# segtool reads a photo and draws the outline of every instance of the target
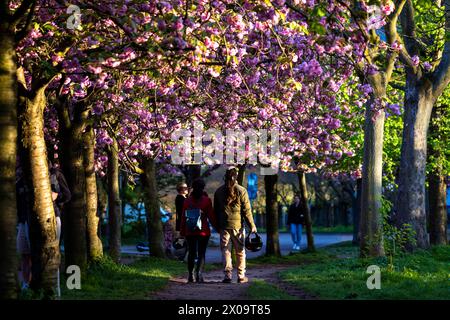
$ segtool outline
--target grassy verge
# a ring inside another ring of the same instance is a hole
[[[289,295],[282,290],[280,290],[277,286],[270,284],[263,280],[257,279],[253,279],[249,286],[247,293],[250,299],[257,300],[295,300],[295,298]]]
[[[68,300],[77,299],[95,300],[104,299],[108,300],[117,299],[151,299],[151,293],[160,290],[166,286],[170,277],[186,272],[186,266],[179,261],[156,259],[158,258],[142,258],[129,265],[118,265],[106,258],[98,264],[90,266],[87,275],[81,282],[81,290],[68,290],[66,286],[62,285],[62,298]],[[62,284],[67,280],[62,278]]]
[[[313,226],[313,233],[332,233],[330,234],[337,233],[350,233],[350,235],[353,231],[353,226],[349,225],[350,226],[340,225],[336,225],[338,226],[331,227]]]
[[[350,226],[339,225],[332,227],[314,226],[313,224],[313,233],[316,234],[316,233],[323,234],[321,233],[328,234],[342,233],[351,234],[353,231],[353,226],[349,225]],[[281,233],[290,233],[290,229],[289,231],[287,227],[283,227],[279,229],[280,234]],[[257,229],[259,233],[264,233],[266,232],[266,228],[261,227]],[[307,231],[303,228],[303,235]]]
[[[418,251],[412,254],[404,254],[395,258],[391,265],[387,258],[369,259],[361,259],[357,257],[357,248],[347,244],[343,246],[337,246],[321,250],[335,258],[329,259],[323,259],[317,263],[300,266],[281,272],[281,278],[303,289],[324,299],[450,299],[449,281],[450,277],[450,246],[435,247],[427,251]],[[369,265],[376,265],[380,267],[381,273],[381,290],[369,290],[365,284],[370,275],[366,271]]]

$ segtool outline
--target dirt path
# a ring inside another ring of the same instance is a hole
[[[163,290],[152,295],[152,298],[158,300],[248,300],[247,290],[253,278],[254,279],[259,279],[271,284],[275,285],[288,294],[298,299],[315,299],[317,298],[300,290],[280,280],[277,273],[290,267],[283,265],[264,265],[266,266],[249,268],[246,274],[250,278],[250,283],[240,284],[236,283],[236,279],[230,284],[224,284],[221,282],[223,278],[223,270],[216,270],[204,273],[205,283],[187,283],[187,277],[179,277],[170,279],[168,286]]]

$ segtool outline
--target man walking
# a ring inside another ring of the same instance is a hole
[[[224,268],[225,277],[223,283],[232,283],[232,270],[231,245],[233,245],[236,255],[237,265],[238,283],[247,283],[249,279],[245,276],[246,268],[245,243],[245,232],[243,224],[243,219],[251,230],[252,233],[257,231],[252,215],[249,198],[246,189],[237,183],[238,171],[237,167],[231,167],[226,171],[225,178],[225,184],[218,188],[214,196],[214,209],[217,215],[220,235],[220,243]]]

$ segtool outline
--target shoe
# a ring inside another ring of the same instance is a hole
[[[199,283],[204,283],[204,279],[201,272],[198,272],[196,275],[196,282]]]
[[[188,277],[188,283],[193,283],[194,282],[194,278],[192,273],[190,273]]]
[[[245,283],[249,282],[249,281],[248,277],[243,276],[245,277],[241,278],[238,278],[238,283]]]
[[[231,283],[232,281],[232,279],[228,278],[224,278],[222,281],[222,283]]]
[[[296,251],[297,250],[297,246],[298,245],[294,244],[291,251]]]

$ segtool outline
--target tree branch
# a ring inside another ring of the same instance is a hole
[[[17,32],[16,31],[15,39],[16,43],[17,43],[25,38],[31,29],[31,23],[33,18],[36,5],[36,3],[34,0],[33,3],[31,6],[31,7],[28,12],[27,18],[25,24],[21,30]]]
[[[396,41],[402,42],[398,35],[397,28],[398,19],[400,15],[403,10],[406,0],[400,0],[395,3],[395,9],[393,13],[388,17],[388,21],[384,28],[387,38],[388,43],[391,47]],[[386,83],[389,83],[395,66],[395,62],[397,59],[399,54],[396,52],[394,52],[388,57],[385,72],[385,77]]]
[[[433,94],[435,100],[441,95],[445,88],[449,85],[450,81],[450,42],[448,39],[445,44],[443,53],[441,61],[438,66],[433,73],[432,77],[433,89]],[[445,12],[446,20],[445,25],[446,33],[450,32],[450,0],[445,0]]]
[[[21,22],[25,15],[30,8],[33,12],[36,4],[36,0],[24,0],[20,6],[19,7],[14,13],[11,17],[11,20],[10,24],[13,29],[17,24]],[[8,3],[8,1],[5,2]]]

